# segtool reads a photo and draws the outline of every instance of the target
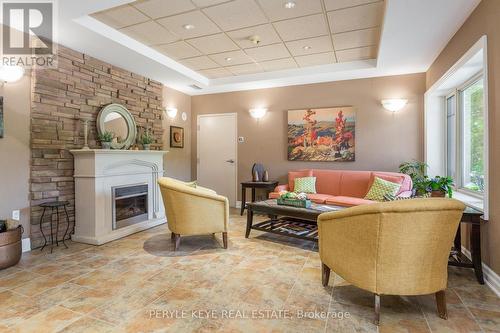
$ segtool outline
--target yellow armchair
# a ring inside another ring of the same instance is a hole
[[[215,191],[198,186],[193,187],[173,178],[163,177],[158,180],[166,212],[168,226],[172,233],[172,239],[174,243],[174,251],[178,249],[180,244],[180,235],[193,235],[210,234],[222,232],[224,248],[227,248],[227,236],[229,217],[229,203],[227,198],[221,195],[217,195]]]
[[[375,323],[379,323],[380,303],[380,295],[418,295],[435,293],[438,311],[441,318],[447,319],[445,296],[444,292],[447,286],[447,264],[451,246],[465,206],[457,200],[440,198],[430,198],[379,203],[354,207],[335,212],[323,213],[318,218],[319,240],[319,251],[322,264],[322,282],[324,286],[328,285],[330,269],[350,283],[375,294]]]

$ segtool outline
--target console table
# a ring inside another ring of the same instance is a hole
[[[486,222],[483,218],[483,212],[467,207],[464,212],[455,237],[453,249],[450,255],[448,265],[469,268],[473,268],[477,279],[480,284],[484,284],[484,281],[482,268],[481,253],[480,226]],[[470,248],[471,260],[462,253],[461,246],[461,227],[462,223],[471,225],[470,236]]]
[[[250,181],[246,182],[242,182],[241,184],[242,190],[242,195],[241,210],[240,215],[243,215],[246,205],[246,189],[251,187],[252,191],[252,196],[251,198],[252,202],[255,202],[256,196],[256,189],[260,188],[265,189],[269,192],[270,192],[280,183],[277,181],[269,181],[265,182],[261,181],[259,182]]]

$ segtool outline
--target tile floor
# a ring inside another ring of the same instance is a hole
[[[51,254],[37,250],[25,254],[17,266],[0,272],[0,332],[285,332],[406,332],[500,332],[500,300],[492,291],[476,282],[471,270],[450,268],[449,287],[447,294],[449,318],[446,322],[437,317],[433,296],[409,297],[382,296],[382,314],[379,328],[373,325],[372,295],[349,285],[338,276],[332,275],[330,286],[324,289],[321,285],[319,257],[314,244],[252,231],[250,240],[244,238],[245,219],[232,210],[229,250],[222,249],[220,236],[188,237],[181,240],[181,252],[173,253],[166,224],[99,247],[70,242],[69,249],[58,248]],[[328,312],[330,319],[313,315]]]

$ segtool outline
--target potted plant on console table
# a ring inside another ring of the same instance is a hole
[[[429,178],[426,174],[427,168],[427,164],[423,162],[415,160],[402,163],[399,167],[400,172],[409,175],[413,182],[413,196],[424,196],[428,194],[433,197],[445,197],[447,194],[451,199],[453,192],[453,187],[454,185],[452,177],[447,177],[437,176],[433,178]]]

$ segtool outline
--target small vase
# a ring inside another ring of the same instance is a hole
[[[150,150],[150,144],[143,144],[143,149],[146,150]]]
[[[102,148],[103,149],[111,149],[111,142],[101,142]]]
[[[265,170],[263,176],[262,181],[264,182],[268,182],[269,180],[269,175],[267,170]]]
[[[255,170],[253,173],[253,182],[259,182],[259,175],[257,171]]]

